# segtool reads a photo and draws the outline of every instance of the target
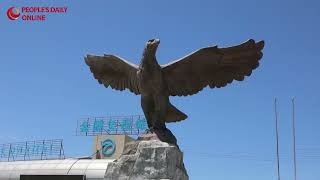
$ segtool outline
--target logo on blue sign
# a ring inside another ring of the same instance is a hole
[[[102,142],[101,143],[102,149],[102,153],[105,157],[109,157],[113,155],[116,149],[116,145],[113,140],[109,139],[107,139]]]

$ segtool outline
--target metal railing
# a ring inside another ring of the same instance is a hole
[[[52,140],[43,140],[33,141],[19,142],[3,144],[0,144],[0,161],[7,161],[28,160],[36,160],[57,159],[65,159],[63,145],[63,140],[61,139],[54,139]]]

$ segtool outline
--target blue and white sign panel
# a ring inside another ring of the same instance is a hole
[[[54,159],[59,159],[64,158],[64,155],[62,141],[61,139],[57,139],[53,140],[48,140],[32,141],[13,143],[4,144],[0,144],[0,161],[5,161],[26,160],[33,160]]]
[[[145,117],[140,115],[134,115],[132,116],[115,116],[103,117],[83,118],[78,121],[77,129],[76,134],[80,136],[92,136],[104,134],[115,135],[125,134],[128,135],[137,135],[144,132],[148,127],[147,124]]]

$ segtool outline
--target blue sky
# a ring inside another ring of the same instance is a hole
[[[185,164],[191,179],[209,180],[214,179],[242,180],[255,179],[265,180],[276,179],[275,152],[275,138],[273,104],[274,97],[278,97],[279,105],[281,169],[282,179],[293,179],[291,124],[291,98],[296,97],[298,179],[318,180],[320,176],[319,110],[320,106],[319,54],[320,28],[320,4],[316,1],[256,1],[252,0],[234,1],[167,1],[152,1],[142,0],[130,1],[114,0],[68,1],[64,0],[52,1],[21,1],[16,0],[0,2],[0,35],[1,39],[0,90],[0,143],[29,140],[57,138],[64,138],[65,151],[68,156],[80,156],[90,154],[93,137],[75,137],[76,121],[83,116],[97,116],[142,114],[140,106],[140,97],[128,92],[117,92],[99,85],[93,78],[82,58],[88,53],[95,54],[114,53],[135,63],[139,63],[145,41],[155,37],[160,38],[161,42],[157,56],[159,62],[163,64],[181,57],[199,48],[210,45],[229,46],[240,43],[248,39],[265,40],[266,44],[261,66],[242,82],[235,82],[222,89],[206,89],[194,96],[181,98],[171,98],[172,103],[190,116],[187,120],[177,124],[170,124],[169,128],[174,132],[185,155]],[[68,6],[68,14],[49,14],[45,22],[8,21],[6,10],[11,6]]]

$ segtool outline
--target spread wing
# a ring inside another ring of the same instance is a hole
[[[203,48],[178,60],[163,66],[162,67],[168,86],[170,96],[185,96],[194,94],[200,91],[207,86],[211,88],[217,87],[218,88],[223,87],[235,80],[242,81],[246,76],[250,76],[252,70],[259,66],[259,61],[263,55],[261,51],[264,46],[264,41],[256,42],[251,39],[246,42],[236,46],[224,48],[218,48],[217,46],[211,47]]]
[[[89,66],[91,71],[100,84],[102,84],[106,87],[110,86],[114,89],[122,91],[122,90],[127,89],[136,94],[140,94],[139,87],[139,83],[136,74],[138,70],[138,66],[130,63],[123,59],[119,57],[112,55],[97,56],[91,55],[86,55],[85,60],[86,64]]]

